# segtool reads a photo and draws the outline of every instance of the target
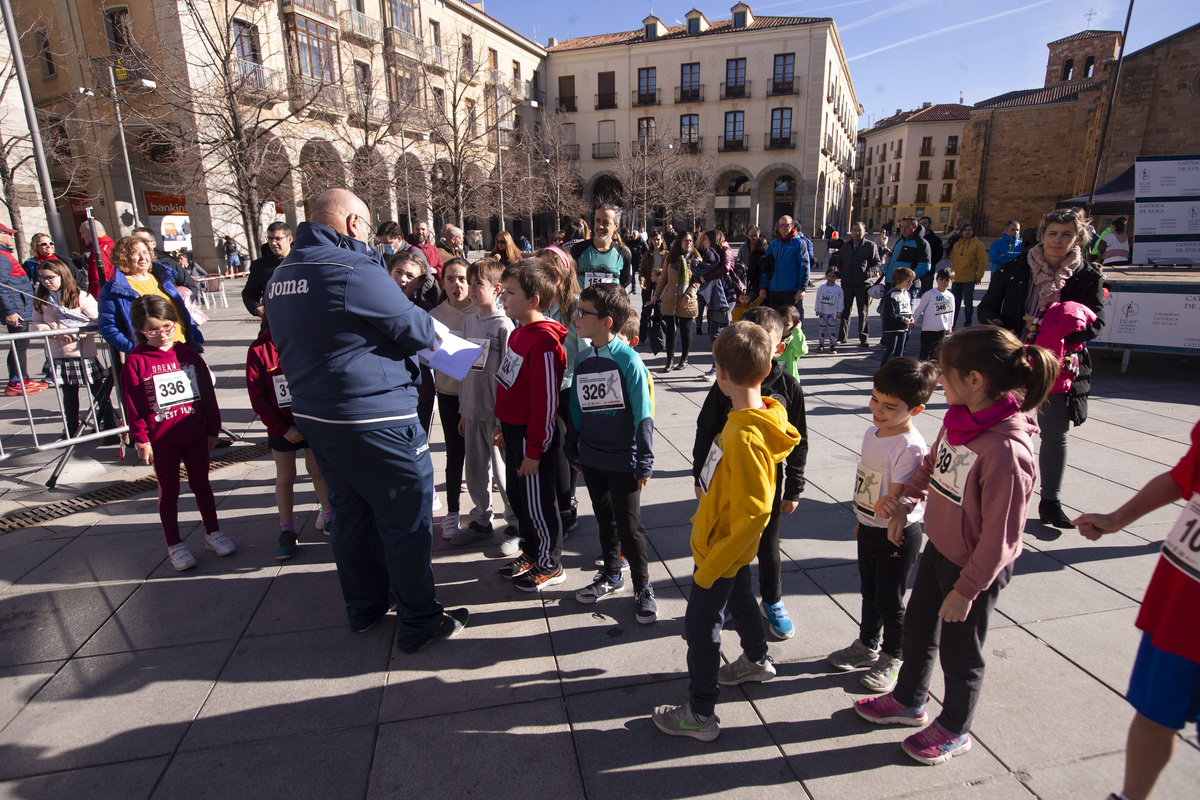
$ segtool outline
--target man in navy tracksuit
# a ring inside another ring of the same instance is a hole
[[[346,189],[330,189],[316,200],[308,221],[299,225],[291,252],[278,266],[265,287],[264,306],[288,384],[296,425],[310,444],[329,486],[334,515],[331,542],[352,632],[364,632],[389,612],[388,586],[394,591],[398,622],[397,641],[402,652],[411,653],[458,632],[468,621],[467,609],[444,610],[437,600],[431,563],[433,470],[426,437],[417,419],[418,351],[435,343],[434,325],[428,314],[411,303],[385,271],[381,256],[365,244],[371,231],[367,205]]]

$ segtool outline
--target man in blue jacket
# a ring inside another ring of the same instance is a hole
[[[433,320],[411,302],[385,272],[381,255],[366,244],[371,232],[368,206],[346,189],[331,189],[317,198],[308,221],[298,225],[292,250],[273,272],[264,294],[264,308],[288,383],[280,396],[289,396],[297,427],[311,446],[327,482],[334,511],[332,546],[351,631],[366,632],[389,612],[389,586],[394,593],[398,620],[397,643],[402,652],[410,653],[460,632],[470,618],[467,609],[444,610],[437,600],[431,562],[433,472],[428,443],[417,418],[418,369],[417,352],[436,343]]]
[[[1021,230],[1020,222],[1009,219],[1000,237],[989,246],[989,259],[991,272],[994,273],[1003,264],[1016,259],[1020,254],[1022,249]]]
[[[905,216],[900,221],[900,236],[893,245],[890,259],[887,265],[885,282],[889,290],[893,284],[893,272],[898,267],[906,267],[912,270],[917,280],[931,269],[931,249],[929,244],[922,236],[913,216]]]
[[[811,262],[808,246],[791,217],[784,214],[777,224],[776,237],[769,245],[762,269],[765,280],[759,292],[770,308],[777,308],[787,305],[795,305],[802,320],[804,316],[803,300],[806,292]]]

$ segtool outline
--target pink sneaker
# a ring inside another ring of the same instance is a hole
[[[898,724],[916,727],[926,724],[928,717],[924,707],[911,708],[900,703],[894,699],[892,694],[888,693],[878,697],[863,699],[856,702],[854,708],[860,717],[875,724]]]
[[[936,765],[947,761],[953,757],[968,752],[971,748],[971,737],[966,733],[956,736],[935,721],[935,722],[923,730],[905,739],[902,745],[903,750],[914,759],[926,765]]]

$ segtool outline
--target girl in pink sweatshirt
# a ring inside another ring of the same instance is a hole
[[[924,521],[927,540],[905,616],[902,646],[903,665],[892,693],[857,702],[856,713],[873,723],[924,726],[928,719],[925,708],[935,657],[939,657],[946,683],[942,712],[932,724],[902,742],[904,751],[919,762],[934,765],[966,752],[971,748],[970,726],[982,686],[984,668],[983,647],[999,591],[1010,581],[1034,487],[1037,462],[1032,443],[1039,427],[1028,413],[1044,403],[1058,374],[1058,358],[1040,346],[1024,347],[1010,331],[993,326],[976,326],[947,337],[940,351],[941,382],[950,407],[933,447],[899,497],[885,496],[876,505],[876,516],[889,517],[889,538],[899,547],[910,509],[927,498]]]
[[[120,377],[132,440],[143,463],[154,467],[159,486],[159,510],[171,563],[179,572],[196,566],[196,560],[180,538],[178,525],[179,467],[181,460],[187,469],[189,487],[196,499],[206,531],[205,547],[220,556],[232,554],[237,548],[219,529],[214,496],[209,481],[209,450],[215,446],[220,428],[220,414],[208,367],[197,352],[172,340],[179,318],[172,303],[158,295],[143,295],[132,304],[131,321],[139,342],[127,358]]]

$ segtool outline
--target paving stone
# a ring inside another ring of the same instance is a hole
[[[1134,625],[1140,607],[1135,607],[1106,611],[1025,624],[1024,628],[1052,647],[1074,664],[1085,670],[1119,694],[1125,695],[1129,682],[1130,672],[1142,635]]]
[[[1100,798],[1121,789],[1124,775],[1125,757],[1124,752],[1105,754],[1083,759],[1026,770],[1025,784],[1042,800],[1071,800],[1082,797]],[[1167,766],[1155,788],[1153,798],[1195,798],[1200,790],[1200,753],[1193,745],[1180,742],[1176,745],[1174,757]],[[1131,711],[1120,719],[1124,727],[1133,715]],[[1195,731],[1192,727],[1189,739],[1195,743]]]
[[[0,593],[6,590],[33,569],[69,543],[69,539],[47,537],[45,530],[37,528],[29,528],[0,535]]]
[[[149,797],[169,761],[167,756],[145,759],[0,782],[0,800],[59,800],[63,798],[87,798],[91,800],[131,800]]]
[[[1072,531],[1066,531],[1062,537],[1051,541],[1037,540],[1030,541],[1031,547],[1116,591],[1120,592],[1136,602],[1142,599],[1161,554],[1161,541],[1147,541],[1137,536],[1121,531],[1106,535],[1100,541],[1092,542]],[[1077,609],[1077,613],[1084,613],[1086,606]]]
[[[363,797],[368,789],[369,767],[375,747],[375,726],[369,726],[232,745],[179,754],[173,759],[153,797],[165,800],[189,800],[202,798],[216,800],[256,800],[260,798],[288,798],[320,800]]]
[[[305,563],[305,553],[309,548],[302,545],[297,556],[287,564],[271,582],[246,631],[247,637],[328,627],[346,627],[347,617],[335,566],[327,563]]]
[[[1012,582],[1000,593],[997,608],[1015,621],[1022,623],[1071,616],[1083,609],[1095,611],[1129,607],[1137,602],[1107,587],[1044,553],[1028,551],[1021,553],[1016,562]]]
[[[0,596],[0,666],[55,660],[71,657],[113,614],[140,585],[135,583],[95,585],[52,590],[9,591]]]
[[[1007,774],[968,781],[963,783],[929,790],[924,789],[893,799],[900,800],[923,798],[930,800],[958,800],[963,797],[969,800],[1028,800],[1036,796],[1013,775]]]
[[[1021,770],[1066,759],[1082,758],[1121,749],[1125,740],[1124,723],[1112,724],[1112,720],[1127,719],[1127,707],[1120,695],[1092,677],[1073,668],[1067,660],[1022,630],[1010,628],[990,631],[986,646],[987,674],[972,730],[1010,769]]]
[[[686,600],[684,594],[669,581],[661,565],[651,562],[650,575],[656,594],[658,621],[652,624],[638,624],[631,590],[589,605],[580,603],[572,595],[588,581],[581,581],[566,592],[543,593],[546,603],[546,620],[550,630],[554,656],[563,679],[562,692],[572,694],[675,678],[686,672],[686,643],[682,637]]]
[[[723,694],[717,708],[722,732],[714,742],[701,742],[685,737],[670,737],[657,730],[650,717],[656,705],[676,705],[687,700],[687,681],[678,681],[569,696],[567,703],[589,797],[709,797],[757,799],[763,797],[802,798],[806,795],[750,703],[731,692]],[[646,759],[646,753],[656,753],[654,759]]]
[[[266,578],[230,575],[216,576],[187,573],[190,577],[148,581],[140,585],[129,600],[95,635],[79,653],[84,656],[140,650],[209,641],[234,640],[241,636],[268,588],[269,582]]]
[[[161,533],[157,535],[145,531],[112,534],[104,537],[80,536],[56,551],[55,555],[27,573],[14,588],[18,591],[33,589],[66,587],[96,582],[142,581],[168,557],[162,545]]]
[[[728,694],[731,698],[743,691],[765,723],[772,738],[787,755],[791,767],[813,798],[892,797],[914,791],[946,787],[1004,774],[1008,771],[984,747],[977,747],[964,757],[953,759],[935,772],[915,768],[916,764],[900,749],[900,742],[915,730],[907,727],[873,725],[859,718],[852,708],[855,701],[866,694],[858,683],[861,673],[833,672],[823,660],[786,665],[774,680],[759,684],[744,684]],[[932,717],[939,711],[936,702],[931,702],[927,708]]]
[[[0,780],[173,753],[210,691],[235,642],[227,641],[89,658],[73,658],[0,733]]]
[[[573,673],[560,674],[540,598],[514,589],[509,581],[494,576],[487,590],[495,595],[489,603],[467,602],[472,615],[467,627],[455,637],[409,656],[392,647],[382,698],[378,711],[380,723],[495,706],[525,703],[561,696],[560,680]]]
[[[62,660],[17,666],[0,668],[0,730],[5,726],[26,704],[56,673],[66,662]]]
[[[525,797],[530,790],[527,782],[513,777],[517,765],[530,765],[536,770],[538,795],[564,800],[586,797],[577,764],[566,708],[561,700],[555,699],[462,712],[380,725],[366,798],[425,797]],[[488,765],[484,768],[454,768],[454,764]]]
[[[273,738],[284,732],[298,734],[368,725],[377,721],[386,665],[394,636],[394,621],[389,617],[390,624],[381,624],[365,634],[356,635],[344,628],[297,632],[247,638],[237,646],[181,746],[182,751]]]

